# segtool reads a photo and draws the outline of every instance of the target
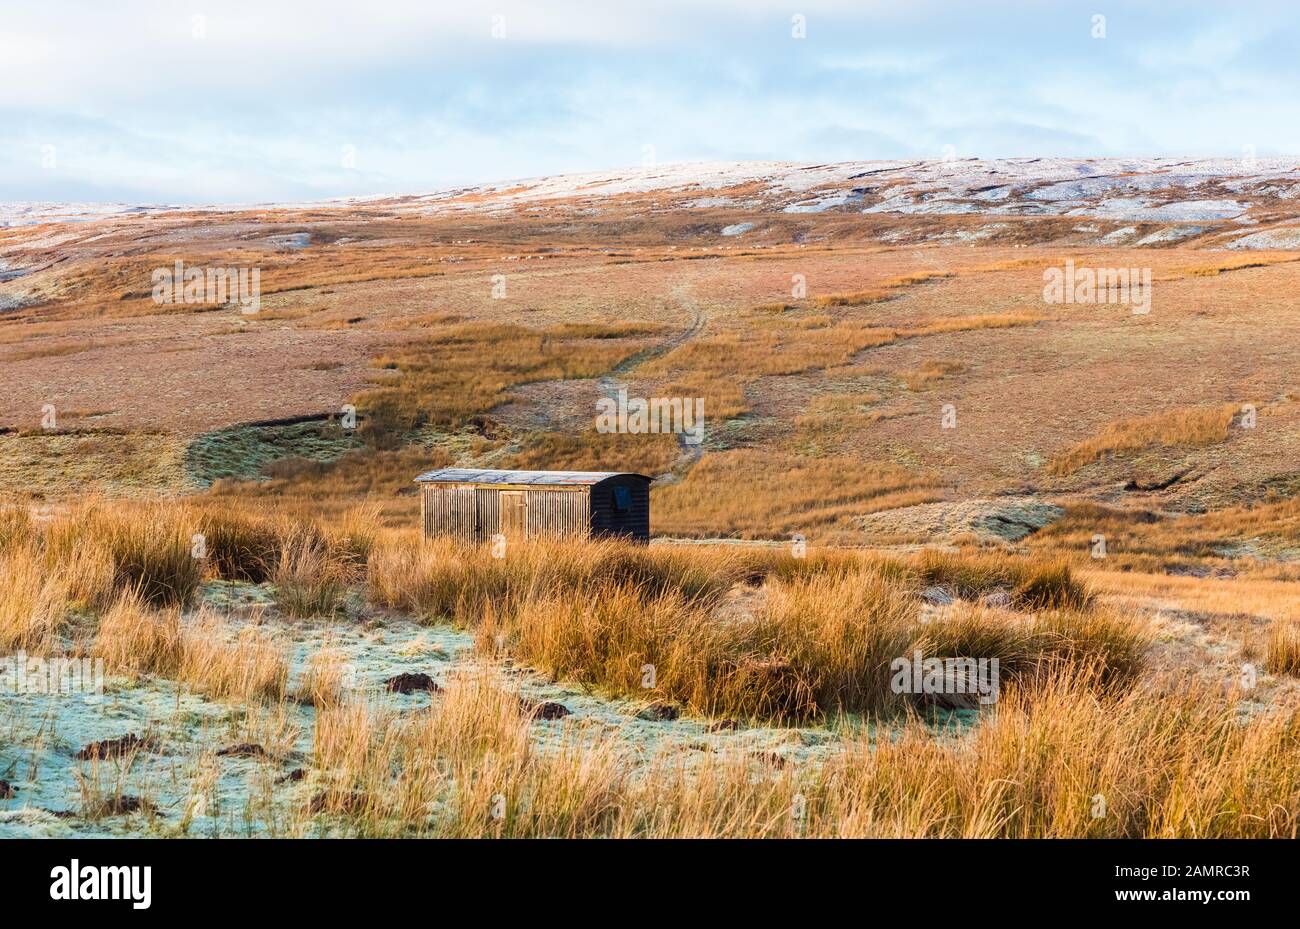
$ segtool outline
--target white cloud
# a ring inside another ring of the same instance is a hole
[[[1090,38],[1091,3],[1012,0],[974,4],[742,0],[597,5],[577,0],[460,2],[328,0],[290,3],[199,0],[193,9],[158,0],[32,5],[5,11],[0,45],[0,199],[96,196],[194,202],[240,202],[433,189],[444,185],[633,164],[652,143],[660,160],[937,157],[949,143],[961,154],[1236,154],[1249,143],[1262,155],[1294,152],[1300,125],[1293,49],[1300,13],[1285,4],[1259,4],[1246,16],[1207,2],[1185,3],[1176,18],[1156,7],[1123,6],[1109,17],[1107,39]],[[791,39],[790,16],[797,11],[808,17],[808,39]],[[49,143],[60,152],[56,171],[41,167],[40,152]],[[340,164],[341,146],[355,146],[356,167]],[[505,39],[492,39],[493,15],[504,15]],[[196,37],[191,15],[206,17]]]

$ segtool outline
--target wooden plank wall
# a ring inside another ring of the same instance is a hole
[[[481,541],[489,540],[499,532],[499,490],[489,487],[474,487],[477,537]]]
[[[425,484],[423,489],[422,508],[424,519],[424,537],[447,534],[467,541],[479,540],[476,493],[473,486]]]
[[[451,535],[466,541],[488,541],[499,531],[499,488],[468,485],[441,485],[431,483],[422,485],[422,517],[424,538],[440,535]],[[586,486],[572,489],[546,488],[526,489],[528,508],[526,532],[528,537],[587,534],[590,526],[589,495]]]
[[[528,489],[527,494],[528,509],[527,522],[527,535],[531,538],[542,536],[577,535],[587,535],[589,525],[588,510],[588,493],[585,487],[577,490],[562,489]]]

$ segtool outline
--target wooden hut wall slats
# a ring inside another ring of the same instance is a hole
[[[621,536],[647,542],[649,537],[649,478],[642,475],[617,472],[554,472],[458,469],[443,469],[420,475],[423,533],[426,538],[445,534],[465,541],[487,541],[499,533],[511,538],[582,536]]]

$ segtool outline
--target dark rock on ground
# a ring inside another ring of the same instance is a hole
[[[672,721],[678,719],[680,715],[680,709],[675,705],[663,702],[654,702],[639,710],[636,715],[639,719],[651,721]]]
[[[534,719],[553,720],[563,718],[571,714],[570,710],[564,705],[557,702],[549,701],[534,702],[521,698],[519,702],[524,713]]]
[[[157,748],[157,740],[150,735],[143,738],[138,737],[132,732],[118,738],[91,742],[80,751],[76,757],[80,760],[106,759],[120,757],[138,751],[151,751]]]
[[[11,785],[7,780],[0,780],[0,799],[11,799],[15,796],[17,789]]]
[[[429,675],[421,672],[404,672],[386,680],[385,685],[387,690],[394,693],[405,694],[420,692],[438,693],[442,690]]]
[[[216,756],[227,757],[258,758],[266,757],[267,753],[263,747],[255,743],[241,743],[221,749],[216,752]]]
[[[931,586],[922,591],[921,596],[922,600],[929,604],[938,605],[951,605],[954,601],[953,596],[945,589],[941,587]]]
[[[981,602],[986,606],[996,608],[1009,608],[1012,604],[1012,597],[1010,592],[1001,588],[995,588],[987,593],[981,598]]]

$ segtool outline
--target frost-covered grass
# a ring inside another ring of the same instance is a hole
[[[0,600],[8,616],[43,595],[57,620],[30,628],[45,654],[102,658],[109,674],[103,694],[9,694],[0,710],[0,776],[12,790],[0,803],[0,835],[749,836],[978,836],[1293,835],[1300,806],[1300,715],[1292,704],[1243,713],[1240,692],[1147,668],[1143,624],[1096,601],[1064,564],[991,551],[915,556],[734,546],[648,546],[558,541],[509,545],[506,556],[358,524],[307,526],[252,513],[287,539],[306,538],[352,570],[345,596],[314,609],[288,609],[277,570],[259,582],[222,577],[258,546],[227,548],[225,560],[206,561],[188,604],[153,602],[134,586],[74,604],[69,588],[33,575]],[[998,658],[1004,671],[996,704],[943,712],[890,688],[889,662],[919,650],[926,656]],[[45,558],[49,527],[12,518],[0,525],[6,557]],[[163,523],[171,531],[195,514],[177,507]]]

